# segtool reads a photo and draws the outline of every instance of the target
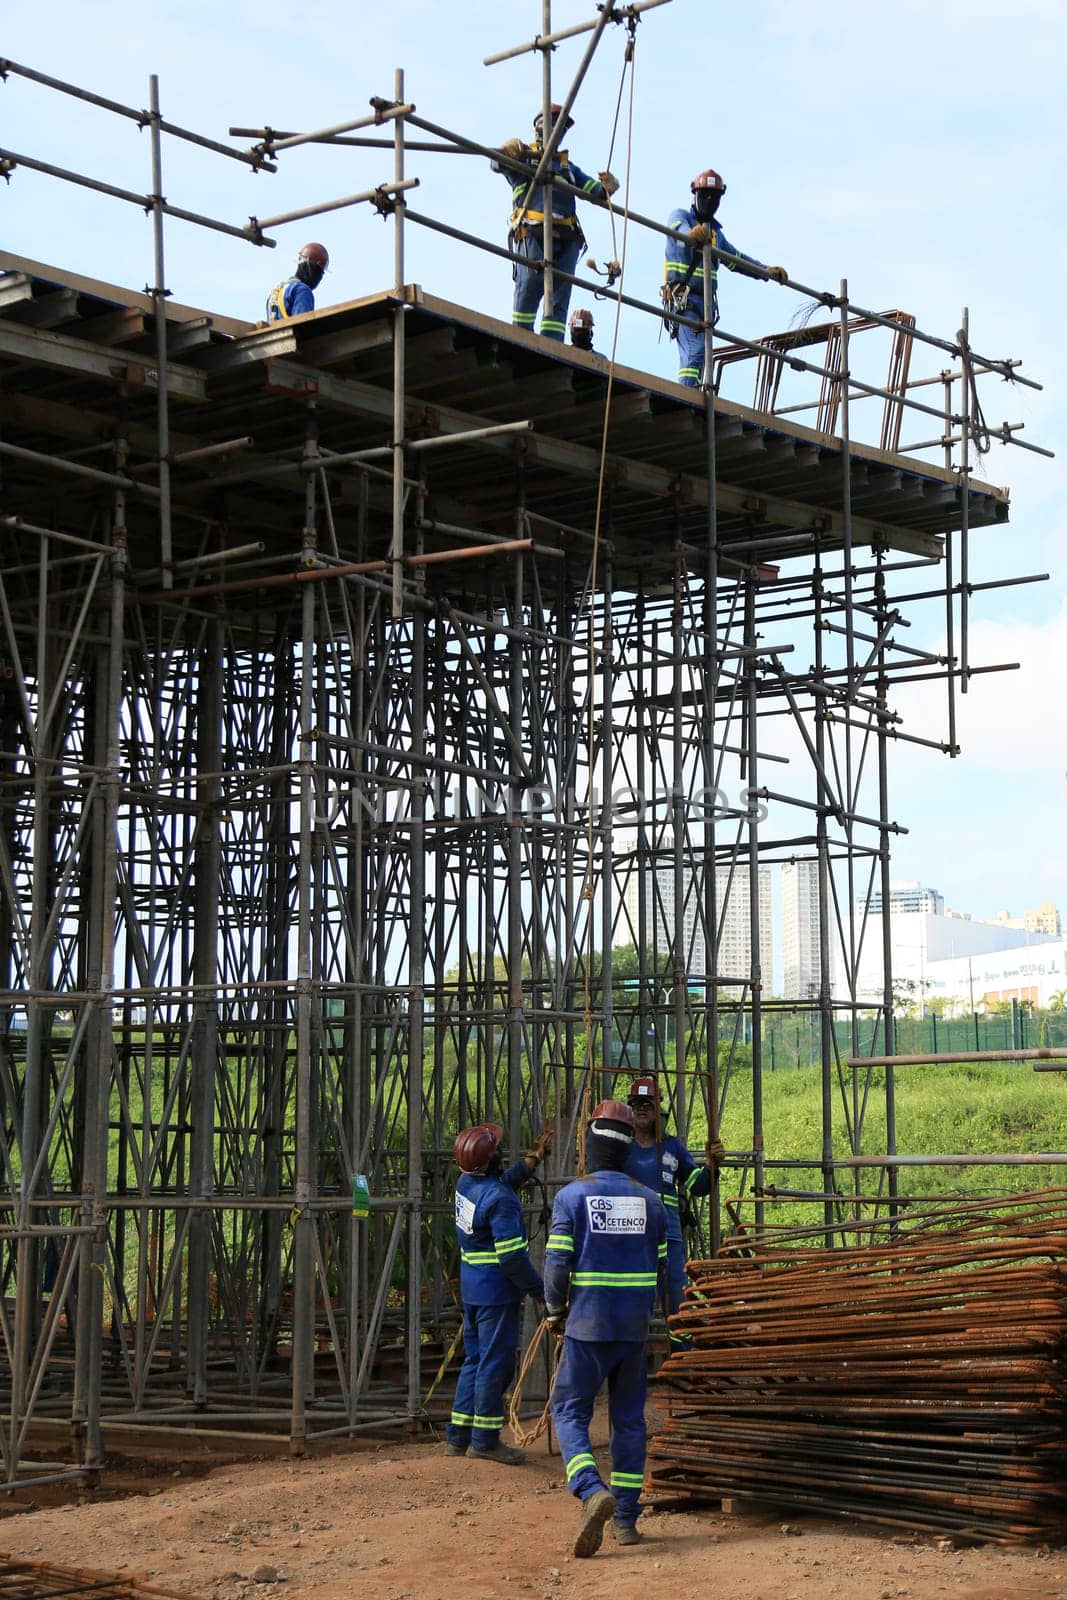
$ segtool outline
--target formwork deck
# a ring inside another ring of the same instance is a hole
[[[594,524],[604,438],[605,528],[615,563],[615,582],[670,573],[673,541],[681,537],[698,563],[708,536],[704,395],[632,368],[616,367],[609,400],[608,362],[434,297],[415,285],[407,287],[405,388],[409,440],[528,419],[532,430],[421,454],[433,493],[433,519],[500,537],[515,537],[515,465],[523,462],[524,498],[536,539],[558,547],[577,585],[588,575],[588,541],[578,532]],[[391,443],[394,295],[382,292],[268,327],[168,303],[169,386],[175,560],[202,550],[206,518],[256,533],[270,551],[291,552],[302,514],[300,462],[309,400],[316,403],[320,451],[346,454]],[[145,296],[0,251],[0,421],[5,441],[43,455],[64,454],[104,469],[120,422],[128,439],[127,473],[145,488],[130,492],[127,511],[133,581],[159,535],[152,487],[158,450],[152,302]],[[717,397],[714,407],[719,554],[743,564],[778,561],[842,542],[842,442],[797,423]],[[937,558],[943,534],[961,526],[961,490],[954,471],[854,442],[850,448],[852,542]],[[36,496],[42,522],[77,529],[80,503],[101,486],[70,476],[57,506],[55,473],[45,462],[9,457],[5,468],[27,522]],[[369,484],[364,555],[384,555],[390,534],[389,457]],[[365,473],[342,463],[329,469],[333,512],[341,532],[357,510]],[[1008,491],[971,481],[966,516],[971,529],[1007,521]],[[468,591],[478,588],[480,562],[465,562],[461,582]],[[426,550],[456,548],[456,537],[425,533]],[[231,450],[183,463],[183,455],[234,442]],[[456,581],[448,566],[428,572],[430,587]]]

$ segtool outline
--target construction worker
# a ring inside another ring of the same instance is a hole
[[[583,1502],[583,1518],[573,1547],[576,1557],[591,1557],[601,1545],[605,1523],[612,1519],[619,1544],[636,1544],[646,1446],[644,1407],[647,1385],[646,1343],[657,1290],[664,1278],[667,1247],[667,1218],[659,1196],[624,1173],[634,1133],[634,1113],[621,1101],[607,1099],[594,1109],[585,1138],[586,1175],[563,1187],[555,1200],[545,1258],[546,1321],[564,1344],[551,1396],[551,1410],[570,1491]],[[600,1474],[590,1443],[589,1429],[595,1398],[606,1381],[608,1388],[612,1467],[609,1490]]]
[[[680,1206],[683,1199],[696,1198],[709,1192],[713,1171],[726,1153],[720,1141],[710,1141],[704,1163],[697,1163],[681,1140],[663,1130],[657,1080],[650,1075],[634,1078],[630,1086],[628,1103],[633,1115],[635,1132],[625,1168],[628,1175],[656,1192],[665,1204],[667,1219],[667,1269],[666,1302],[669,1316],[679,1309],[685,1289],[685,1248],[682,1231]],[[680,1339],[668,1328],[672,1348],[688,1348],[688,1341]]]
[[[594,348],[593,341],[594,319],[590,310],[583,308],[579,308],[570,316],[570,332],[571,342],[574,347],[592,353]]]
[[[452,1150],[460,1171],[455,1198],[455,1223],[460,1252],[460,1283],[463,1312],[464,1361],[457,1382],[451,1418],[446,1430],[446,1453],[455,1456],[472,1455],[508,1465],[520,1465],[525,1459],[523,1452],[500,1441],[504,1418],[504,1396],[514,1372],[522,1300],[526,1294],[541,1302],[545,1296],[541,1277],[532,1265],[517,1190],[528,1180],[551,1147],[553,1129],[545,1128],[523,1159],[504,1171],[501,1152],[502,1130],[497,1124],[484,1124],[460,1131]]]
[[[515,137],[502,144],[500,153],[512,162],[522,162],[526,172],[494,161],[493,170],[501,172],[511,186],[513,208],[509,222],[508,249],[525,259],[513,264],[514,292],[512,324],[532,331],[544,290],[544,275],[538,264],[544,261],[545,184],[530,182],[539,162],[546,138],[541,111],[534,119],[535,139],[530,145]],[[573,275],[586,242],[576,215],[575,195],[550,185],[553,224],[553,264],[561,276],[553,275],[552,303],[544,306],[540,329],[541,335],[563,342],[572,284],[562,274]],[[593,179],[571,162],[566,150],[556,149],[549,166],[549,173],[597,200],[616,193],[619,182],[606,170]],[[553,128],[563,108],[554,104],[551,108]],[[567,116],[565,132],[573,125],[573,119]]]
[[[666,311],[677,317],[683,314],[699,322],[704,320],[706,302],[702,248],[707,243],[735,258],[724,262],[729,270],[757,276],[745,268],[755,268],[782,284],[789,275],[781,266],[769,266],[739,251],[728,241],[715,214],[727,187],[720,174],[709,168],[692,179],[693,204],[687,209],[672,210],[667,224],[676,234],[666,240],[664,279],[661,294]],[[678,383],[695,388],[701,383],[704,355],[704,330],[668,316],[667,325],[672,339],[677,338],[679,349]],[[717,285],[718,258],[711,258],[710,319],[713,326],[718,320]]]
[[[314,292],[329,265],[329,256],[324,246],[316,242],[304,244],[298,255],[294,275],[276,286],[268,298],[266,308],[268,322],[285,320],[315,310]]]

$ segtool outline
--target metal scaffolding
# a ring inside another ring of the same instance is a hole
[[[143,113],[4,61],[0,76],[74,95],[150,129],[153,192],[141,196],[8,150],[0,158],[16,185],[41,172],[144,207],[152,217],[156,284],[144,296],[0,252],[0,1245],[5,1381],[0,1456],[8,1486],[100,1472],[106,1429],[281,1435],[294,1448],[422,1417],[459,1318],[451,1228],[450,1144],[462,1124],[500,1120],[513,1152],[549,1117],[559,1128],[547,1188],[572,1174],[581,1107],[635,1067],[658,1074],[680,1133],[713,1138],[739,1103],[747,1125],[716,1177],[705,1224],[714,1249],[726,1205],[744,1204],[761,1230],[771,1176],[810,1168],[828,1245],[841,1218],[898,1206],[896,1161],[865,1167],[873,1144],[895,1157],[893,1070],[850,1064],[840,1028],[873,1009],[856,996],[870,890],[889,896],[892,743],[910,739],[956,756],[956,697],[986,665],[967,656],[970,597],[970,531],[1007,521],[1007,494],[975,476],[975,449],[1018,432],[984,425],[977,395],[985,374],[1027,383],[1016,362],[977,355],[966,328],[947,340],[834,294],[791,283],[831,321],[754,341],[703,325],[712,395],[538,338],[405,282],[406,228],[458,231],[408,205],[410,152],[503,156],[419,116],[400,75],[370,115],[307,136],[258,130],[251,151],[206,141],[163,120],[155,79]],[[373,204],[396,229],[393,288],[295,321],[255,327],[176,304],[163,285],[167,217],[273,244],[265,229],[355,202]],[[817,888],[819,990],[787,1001],[811,1009],[821,1047],[824,1124],[820,1150],[767,1149],[762,1107],[768,975],[761,968],[761,868],[810,862]],[[392,178],[351,197],[239,227],[172,207],[162,195],[161,136],[190,138],[265,174],[302,142],[380,144],[392,151]],[[907,731],[892,701],[900,685],[941,684],[946,734],[934,742]],[[720,960],[729,899],[743,893],[749,913],[746,970]],[[616,314],[662,314],[626,286],[624,273],[600,292]],[[874,1050],[894,1055],[889,942]],[[631,46],[640,7],[604,6],[592,31],[622,23]],[[754,405],[725,394],[748,360],[757,368]],[[612,223],[669,232],[628,205]],[[636,945],[636,978],[615,972],[615,952]],[[902,420],[930,437],[900,451]],[[545,8],[545,98],[554,38]]]

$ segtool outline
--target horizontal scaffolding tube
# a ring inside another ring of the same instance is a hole
[[[236,232],[256,243],[277,243],[264,237],[262,230],[364,203],[380,201],[385,198],[419,186],[419,179],[413,178],[378,186],[373,189],[263,219],[252,216],[245,228]]]

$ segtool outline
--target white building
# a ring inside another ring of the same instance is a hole
[[[783,983],[783,996],[788,999],[809,999],[818,993],[821,978],[818,897],[818,861],[803,860],[784,864],[781,875],[782,901],[782,935],[784,964]]]
[[[896,911],[890,913],[890,947],[894,988],[916,1001],[937,996],[930,970],[935,964],[952,963],[1011,951],[1013,955],[1057,943],[1041,933],[1023,933],[1006,926],[933,913]],[[882,936],[882,917],[868,914],[857,978],[857,1000],[880,1003],[884,992]]]
[[[1067,989],[1067,942],[1040,938],[1030,943],[991,953],[933,961],[926,967],[927,998],[947,1001],[950,1010],[964,1013],[1012,1000],[1046,1008],[1052,997]]]
[[[751,934],[748,866],[742,862],[732,870],[721,866],[716,869],[716,910],[721,930],[719,946],[718,976],[749,978],[751,963]],[[624,895],[633,943],[639,941],[639,904],[642,883],[646,897],[645,910],[646,945],[660,954],[674,951],[676,916],[674,868],[670,863],[663,863],[639,880],[635,872],[628,880]],[[705,945],[703,911],[699,879],[688,871],[684,875],[680,930],[685,971],[696,978],[705,973]],[[773,952],[771,874],[768,867],[760,867],[758,877],[759,943],[763,985],[768,993],[771,989]]]

